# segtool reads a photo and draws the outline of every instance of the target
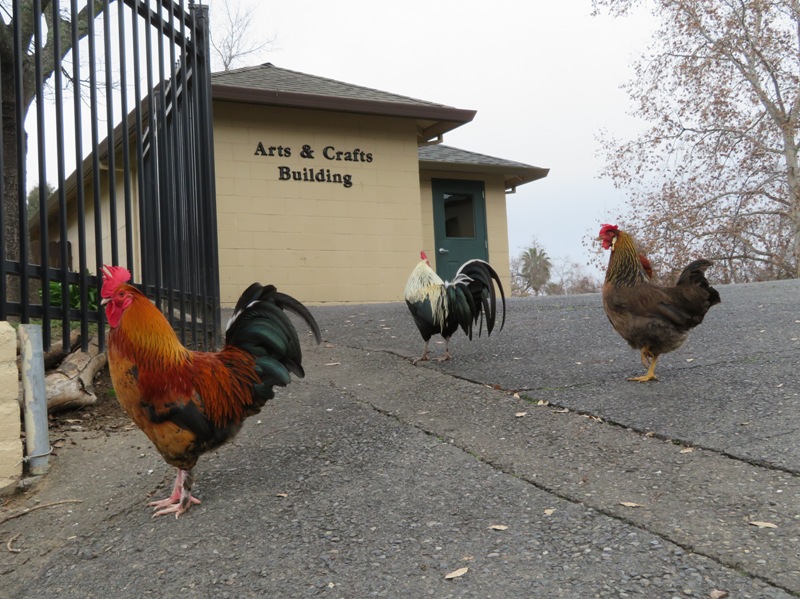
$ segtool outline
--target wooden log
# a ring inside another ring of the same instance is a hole
[[[83,352],[79,349],[69,354],[56,369],[46,376],[45,382],[48,410],[52,412],[60,410],[77,408],[95,403],[97,398],[94,392],[93,381],[96,374],[106,365],[107,359],[105,352],[100,353],[97,338],[91,338],[87,352]]]
[[[50,370],[57,367],[57,366],[68,354],[68,352],[64,351],[60,337],[51,341],[51,349],[44,353],[44,360],[45,370]],[[75,329],[70,332],[70,347],[69,352],[73,351],[80,341],[80,330]]]

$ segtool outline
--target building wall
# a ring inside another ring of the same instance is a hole
[[[95,233],[94,185],[91,178],[87,178],[84,190],[84,201],[85,209],[84,225],[86,236],[86,259],[87,269],[93,273],[97,271]],[[100,185],[100,196],[103,200],[101,207],[103,258],[105,264],[111,264],[111,234],[109,200],[110,179],[108,170],[101,170],[99,179]],[[119,238],[120,265],[126,266],[128,262],[125,253],[125,243],[126,235],[124,181],[120,170],[115,180],[115,197],[118,240]],[[72,245],[72,259],[71,270],[78,272],[80,263],[78,227],[79,223],[79,215],[77,207],[77,200],[73,190],[68,201],[67,220],[68,238]],[[139,244],[138,181],[136,166],[132,163],[131,170],[132,220],[133,240],[133,260],[134,268],[139,268]],[[56,212],[49,219],[50,237],[58,238],[58,213]],[[121,162],[121,156],[117,159]]]
[[[433,171],[421,171],[420,176],[420,205],[423,233],[423,245],[421,249],[425,250],[433,268],[435,269],[435,261],[438,254],[435,250],[431,178],[466,180],[482,180],[485,185],[486,221],[489,263],[494,267],[501,279],[506,295],[510,295],[510,264],[506,205],[505,182],[501,175],[485,175],[460,172]]]
[[[232,307],[242,290],[253,281],[272,284],[306,303],[385,302],[400,301],[408,274],[416,263],[422,243],[423,226],[419,200],[419,168],[414,121],[406,119],[218,102],[214,106],[216,180],[222,305]]]

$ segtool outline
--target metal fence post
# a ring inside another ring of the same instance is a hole
[[[47,414],[47,405],[41,325],[23,324],[19,328],[19,335],[22,353],[22,369],[24,417],[28,470],[31,475],[42,475],[48,471],[50,450]]]

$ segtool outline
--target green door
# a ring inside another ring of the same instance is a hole
[[[440,179],[432,179],[434,231],[437,274],[445,280],[452,280],[459,267],[465,262],[473,258],[488,259],[488,247],[486,231],[486,218],[484,185],[481,181]]]

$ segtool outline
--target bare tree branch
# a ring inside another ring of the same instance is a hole
[[[229,71],[239,62],[261,55],[275,43],[275,36],[259,40],[253,38],[259,34],[251,34],[254,14],[254,8],[242,5],[239,1],[233,2],[227,0],[223,3],[224,9],[214,13],[215,24],[211,37],[211,45],[222,65],[223,71]]]

